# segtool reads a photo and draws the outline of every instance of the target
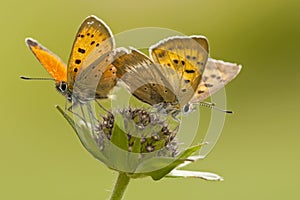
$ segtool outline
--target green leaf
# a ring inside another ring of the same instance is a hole
[[[134,178],[138,178],[142,176],[141,174],[147,175],[152,177],[153,180],[159,180],[169,173],[178,166],[186,161],[186,160],[190,155],[199,150],[202,146],[202,144],[198,144],[200,145],[193,146],[185,150],[181,155],[176,158],[163,157],[157,158],[152,158],[141,163],[138,168],[135,175],[131,176]],[[159,169],[157,170],[152,170],[150,169]],[[145,172],[147,173],[142,173]]]
[[[112,133],[110,140],[107,140],[107,144],[106,142],[105,147],[103,150],[103,153],[107,159],[108,160],[105,164],[110,168],[112,169],[120,172],[133,173],[138,165],[139,161],[140,154],[136,153],[129,152],[128,149],[129,147],[127,135],[123,130],[125,130],[124,123],[124,121],[120,115],[116,114],[113,128]]]
[[[90,133],[90,130],[85,126],[87,125],[78,126],[70,116],[66,114],[65,110],[64,110],[57,105],[56,106],[56,107],[58,110],[71,126],[77,135],[81,143],[87,151],[93,155],[94,157],[102,162],[107,162],[107,160],[103,154],[102,154],[97,145],[92,137]]]
[[[180,158],[185,159],[187,158],[197,151],[199,151],[204,144],[205,143],[203,143],[193,146],[190,147],[185,150],[180,156]]]
[[[104,150],[106,155],[108,156],[110,163],[109,162],[109,167],[118,171],[125,171],[130,170],[128,164],[128,145],[126,133],[122,131],[119,127],[117,123],[114,123],[114,128],[113,128],[111,140],[110,140],[108,145],[106,146]]]
[[[111,142],[120,148],[126,151],[128,151],[128,141],[126,133],[122,130],[126,130],[125,129],[123,121],[122,116],[116,114],[114,125],[112,133]]]

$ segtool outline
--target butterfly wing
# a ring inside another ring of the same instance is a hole
[[[153,105],[164,102],[172,102],[176,101],[176,97],[170,88],[173,88],[170,84],[167,79],[167,74],[171,73],[163,71],[161,65],[155,63],[142,53],[135,49],[131,49],[131,52],[120,57],[115,60],[114,64],[119,72],[118,76],[121,77],[122,81],[127,85],[130,92],[136,97],[140,100],[151,105]]]
[[[172,37],[162,41],[155,45],[150,48],[150,54],[154,62],[158,63],[162,66],[164,71],[166,70],[173,71],[169,69],[172,69],[176,72],[167,75],[168,79],[173,87],[173,90],[179,100],[181,106],[189,102],[198,86],[200,82],[208,57],[209,47],[208,42],[206,38],[201,36],[193,36],[189,37],[185,36],[183,37]]]
[[[204,72],[203,77],[193,97],[190,102],[193,103],[198,103],[204,100],[216,92],[223,87],[232,80],[238,75],[242,67],[241,65],[236,64],[213,59],[210,58],[207,63],[207,65]]]
[[[70,90],[72,90],[73,85],[77,75],[80,71],[89,66],[99,57],[111,51],[114,47],[114,39],[110,30],[107,25],[95,16],[90,16],[84,20],[84,21],[81,25],[78,31],[74,42],[69,60],[67,70],[67,82]]]
[[[127,50],[123,48],[118,48],[106,53],[95,60],[87,67],[83,69],[79,75],[77,76],[73,93],[79,97],[84,100],[89,100],[97,98],[99,99],[103,98],[107,98],[110,92],[117,83],[117,69],[112,63],[114,60],[127,53]]]
[[[35,40],[31,38],[26,38],[25,42],[36,57],[39,61],[44,67],[56,82],[61,81],[66,81],[67,77],[67,68],[63,61],[57,56],[46,48],[41,45],[40,43]]]

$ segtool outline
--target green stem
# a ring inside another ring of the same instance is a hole
[[[112,194],[110,200],[121,200],[123,196],[127,186],[128,186],[130,179],[131,178],[127,176],[126,173],[124,173],[120,172]]]

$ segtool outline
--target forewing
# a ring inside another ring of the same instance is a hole
[[[198,103],[204,100],[216,92],[223,87],[232,80],[238,75],[242,67],[241,65],[236,64],[213,59],[210,58],[207,63],[201,82],[198,87],[198,88],[190,102],[193,103]]]
[[[35,40],[31,38],[26,38],[26,43],[30,49],[39,61],[44,67],[52,77],[56,81],[66,81],[67,77],[67,68],[66,66],[60,58],[43,46]]]
[[[81,25],[77,33],[72,49],[68,64],[67,73],[67,79],[69,88],[72,89],[77,74],[85,68],[89,66],[99,57],[111,51],[114,47],[114,40],[111,32],[108,26],[101,20],[94,16],[90,16],[84,20],[84,21]]]
[[[171,86],[168,81],[166,75],[162,70],[161,65],[153,63],[148,57],[137,50],[132,49],[130,53],[124,55],[119,58],[113,63],[120,72],[119,76],[120,76],[123,82],[127,85],[130,92],[136,97],[142,101],[151,105],[153,105],[164,102],[175,102],[176,97],[172,91]]]

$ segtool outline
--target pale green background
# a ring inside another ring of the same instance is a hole
[[[124,199],[207,199],[211,200],[222,199],[299,199],[300,173],[299,146],[300,132],[299,107],[300,97],[299,90],[300,4],[298,0],[235,0],[225,1],[221,0],[199,1],[186,0],[180,1],[173,0],[129,1],[56,0],[46,1],[29,0],[25,1],[5,1],[1,3],[0,21],[1,25],[1,70],[1,128],[0,151],[1,160],[0,169],[0,199],[23,199],[38,200],[54,199],[91,200],[108,199],[116,174],[91,157],[80,144],[73,131],[54,107],[55,103],[64,106],[65,99],[56,93],[52,82],[26,82],[19,79],[20,74],[38,77],[48,77],[47,73],[39,64],[25,45],[24,38],[30,36],[35,38],[67,61],[74,36],[81,21],[90,14],[95,14],[109,24],[115,34],[132,28],[154,26],[173,29],[186,34],[203,34],[209,38],[211,46],[211,56],[221,59],[243,63],[243,69],[239,77],[227,86],[228,107],[236,112],[228,117],[221,137],[213,152],[203,161],[188,168],[216,172],[225,177],[225,182],[208,182],[192,179],[165,179],[156,183],[149,178],[131,181]]]

